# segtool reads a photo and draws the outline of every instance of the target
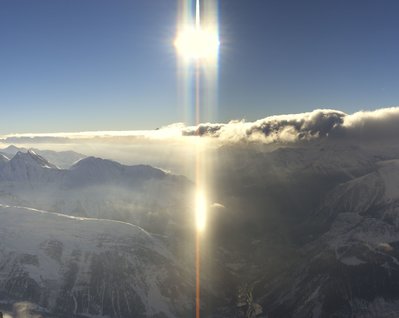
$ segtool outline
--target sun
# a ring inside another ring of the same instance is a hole
[[[204,29],[200,27],[186,27],[179,31],[174,43],[178,53],[185,58],[194,60],[209,59],[213,58],[217,56],[220,44],[219,38],[217,32],[213,30],[209,29]]]

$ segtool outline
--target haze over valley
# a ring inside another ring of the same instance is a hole
[[[264,119],[275,131],[265,130],[265,135],[254,140],[233,139],[210,135],[188,136],[185,127],[182,136],[165,139],[151,139],[152,147],[163,147],[165,143],[180,143],[188,149],[186,138],[205,144],[203,152],[217,160],[208,160],[207,201],[208,218],[203,240],[202,273],[202,311],[209,317],[248,317],[248,309],[253,311],[253,317],[332,317],[371,317],[397,312],[399,291],[395,276],[398,264],[397,208],[399,180],[399,144],[395,143],[396,129],[392,116],[398,109],[382,109],[375,112],[358,114],[363,126],[373,124],[375,134],[384,134],[386,142],[382,143],[368,137],[363,140],[356,130],[356,125],[347,127],[343,137],[337,126],[335,112],[322,110],[285,117]],[[195,179],[148,165],[126,165],[113,160],[90,156],[73,151],[43,150],[9,146],[1,150],[0,175],[1,250],[0,281],[3,308],[12,311],[12,304],[28,301],[42,316],[157,317],[183,317],[194,310],[193,296],[195,283],[193,246],[195,229],[194,211]],[[355,115],[342,115],[344,124],[348,117],[353,120]],[[83,148],[82,144],[71,145],[71,149]],[[188,164],[175,157],[176,163]],[[107,158],[116,157],[111,150]],[[60,145],[53,141],[54,150]],[[171,158],[165,158],[166,166]]]

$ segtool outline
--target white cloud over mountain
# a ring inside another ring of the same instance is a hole
[[[399,106],[371,111],[361,111],[351,114],[331,109],[317,109],[310,112],[295,114],[271,116],[251,122],[243,120],[237,120],[226,123],[203,123],[196,126],[186,126],[180,123],[170,125],[157,130],[127,131],[103,131],[68,133],[28,134],[16,134],[3,136],[0,140],[4,143],[77,143],[94,142],[99,143],[116,142],[123,143],[140,142],[144,139],[148,142],[157,142],[157,140],[185,140],[185,137],[196,136],[209,137],[223,142],[256,141],[267,143],[281,142],[283,143],[327,137],[331,138],[362,139],[396,138],[399,132]]]
[[[322,137],[356,139],[363,139],[396,138],[399,132],[399,107],[378,109],[374,111],[362,111],[351,114],[347,114],[340,111],[328,109],[318,109],[311,112],[296,114],[272,116],[252,122],[238,121],[233,121],[227,124],[202,124],[196,127],[189,127],[184,130],[182,134],[189,135],[196,135],[217,137],[223,140],[236,141],[256,140],[267,143],[278,142],[293,142],[301,140],[308,140]]]

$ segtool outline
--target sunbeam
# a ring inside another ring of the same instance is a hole
[[[180,5],[181,10],[174,45],[178,54],[180,63],[184,70],[183,74],[192,74],[193,76],[185,76],[183,86],[190,89],[182,94],[188,96],[194,96],[194,98],[185,98],[185,101],[193,101],[193,104],[189,103],[184,107],[189,110],[185,113],[195,113],[195,124],[199,124],[202,121],[208,121],[212,120],[210,115],[215,113],[216,99],[217,67],[220,42],[219,39],[217,18],[216,1],[202,3],[208,6],[203,8],[200,5],[200,0],[196,0],[195,7],[195,14],[192,13],[193,3],[188,0],[181,0]],[[204,155],[199,136],[196,145],[195,180],[197,187],[195,199],[195,211],[194,215],[196,232],[196,267],[196,318],[200,318],[201,305],[200,301],[201,253],[201,243],[207,223],[206,177],[209,172],[209,167],[205,166],[203,158]],[[189,85],[193,81],[196,85]],[[208,105],[203,105],[205,101]],[[193,69],[193,73],[189,71]]]

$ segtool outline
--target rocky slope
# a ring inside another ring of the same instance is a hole
[[[261,280],[257,288],[261,296],[260,301],[267,310],[270,317],[396,317],[399,313],[399,167],[399,160],[378,162],[375,171],[341,184],[328,193],[325,200],[309,222],[319,225],[319,229],[324,229],[310,242],[299,249],[301,257],[287,272],[270,281]]]
[[[126,223],[104,220],[77,218],[31,209],[0,206],[0,294],[3,303],[8,302],[27,301],[40,306],[50,312],[72,317],[76,315],[106,317],[185,317],[192,309],[192,276],[174,258],[157,239],[139,227]]]

